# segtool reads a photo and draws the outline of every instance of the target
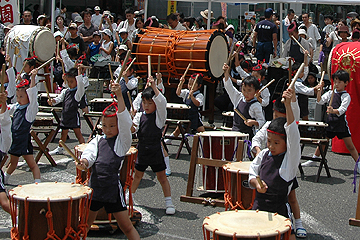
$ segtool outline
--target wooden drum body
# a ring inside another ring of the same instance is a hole
[[[91,112],[103,112],[104,109],[114,102],[115,101],[111,98],[95,98],[90,101]]]
[[[298,125],[301,138],[305,138],[322,139],[326,138],[326,128],[328,125],[327,123],[312,121],[299,121]]]
[[[171,103],[167,103],[167,117],[168,119],[183,120],[188,120],[189,118],[189,112],[190,108],[188,105],[184,104]]]
[[[239,156],[242,158],[238,159],[236,152],[239,140],[245,140],[249,138],[248,134],[244,134],[239,132],[227,131],[207,131],[196,134],[199,135],[202,143],[202,154],[204,158],[214,159],[226,161],[237,161],[242,160],[243,156]],[[204,190],[209,191],[217,192],[220,190],[224,191],[223,172],[221,169],[214,167],[204,166],[203,173],[203,178]]]
[[[47,233],[57,239],[81,239],[80,235],[86,237],[86,225],[92,192],[91,188],[79,184],[63,183],[56,183],[48,183],[30,184],[17,187],[9,191],[9,195],[11,206],[11,213],[13,220],[13,225],[12,236],[16,231],[18,234],[14,239],[39,239],[47,239]],[[18,211],[18,224],[15,223]],[[67,234],[66,229],[72,230]]]
[[[277,214],[262,211],[246,210],[240,211],[234,210],[236,211],[229,211],[217,213],[205,218],[202,225],[203,230],[204,240],[216,239],[223,240],[241,239],[244,240],[258,239],[269,240],[276,240],[280,239],[285,240],[289,240],[291,232],[291,220]]]
[[[151,67],[153,72],[156,72],[160,57],[160,71],[164,76],[180,78],[183,74],[189,63],[191,63],[190,69],[187,75],[188,76],[195,72],[202,72],[204,75],[204,79],[209,81],[211,77],[219,78],[223,75],[222,67],[222,63],[226,62],[228,55],[228,44],[225,36],[222,32],[217,30],[191,31],[178,31],[166,29],[152,28],[151,27],[140,32],[135,39],[132,53],[137,59],[135,64],[138,68],[137,73],[143,75],[147,75],[148,56],[151,56]]]

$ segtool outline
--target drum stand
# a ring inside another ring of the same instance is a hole
[[[306,145],[314,145],[319,147],[321,159],[318,159],[307,156],[301,156],[301,159],[306,160],[310,160],[320,162],[320,166],[319,166],[317,175],[315,181],[316,182],[318,182],[320,177],[321,172],[324,165],[325,171],[326,169],[327,177],[329,178],[331,177],[328,165],[327,164],[326,154],[328,149],[329,144],[329,140],[327,139],[322,139],[304,138],[300,138],[301,149],[301,153],[302,153],[305,146]],[[299,170],[301,174],[301,178],[303,181],[304,177],[304,172],[302,167],[300,163],[299,166]]]
[[[218,206],[225,207],[225,201],[221,199],[208,199],[203,197],[199,197],[193,196],[194,185],[195,179],[196,165],[198,164],[206,166],[210,166],[220,168],[231,161],[225,161],[221,160],[198,157],[199,147],[199,136],[195,134],[193,141],[193,147],[192,147],[190,163],[186,195],[181,195],[180,201],[184,202],[188,202],[207,205],[210,204],[213,206]],[[244,147],[244,141],[239,139],[239,142],[236,154],[237,154],[237,159],[242,159]]]
[[[44,112],[48,112],[52,113],[56,122],[56,123],[53,124],[53,126],[56,126],[55,132],[51,140],[51,142],[53,142],[56,136],[60,129],[60,119],[58,113],[62,111],[62,107],[53,107],[43,106],[39,106],[39,111]]]
[[[37,163],[40,159],[43,153],[46,157],[48,159],[52,166],[57,166],[56,162],[54,160],[49,153],[49,148],[48,150],[47,146],[51,141],[55,135],[56,131],[52,128],[48,128],[44,127],[45,128],[40,128],[34,127],[31,131],[30,133],[32,137],[37,144],[39,146],[34,146],[34,150],[39,150],[39,151],[35,158],[35,162]],[[37,135],[39,134],[37,133],[44,133],[45,135],[48,134],[46,138],[44,143],[42,143],[42,142]]]
[[[90,113],[85,113],[83,114],[84,118],[88,125],[91,130],[91,132],[87,141],[87,143],[91,141],[91,140],[97,133],[100,134],[101,132],[101,130],[98,126],[101,120],[102,114],[101,112],[88,112]],[[92,124],[91,117],[92,117],[98,118],[97,119],[94,125],[93,122]]]

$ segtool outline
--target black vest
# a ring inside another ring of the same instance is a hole
[[[190,106],[191,108],[189,110],[189,117],[193,116],[197,116],[198,114],[199,107],[196,106],[193,102],[191,98],[188,98],[189,94],[189,92],[186,96],[185,101],[184,101],[186,105]],[[195,99],[197,95],[200,94],[200,91],[198,90],[193,93],[193,95]]]
[[[30,136],[30,130],[32,123],[33,122],[28,122],[25,117],[27,109],[27,107],[26,107],[22,109],[16,109],[13,115],[12,123],[11,127],[12,137],[12,143],[11,147],[9,151],[12,152],[18,152],[24,149],[27,149]]]
[[[79,126],[80,124],[80,115],[78,111],[79,105],[79,101],[78,103],[75,99],[76,90],[73,90],[67,89],[65,93],[64,99],[62,105],[63,109],[61,113],[61,121],[60,126],[71,128],[75,128]]]
[[[303,63],[304,61],[304,55],[300,50],[300,46],[292,39],[290,39],[291,43],[290,44],[290,49],[289,56],[293,57],[296,63],[297,62]],[[300,40],[298,40],[301,44],[301,42],[303,38],[300,37]]]
[[[246,125],[243,120],[238,114],[234,113],[233,122],[233,126],[232,131],[238,131],[244,133],[248,133],[251,140],[254,135],[253,128]],[[239,103],[237,107],[237,109],[246,119],[250,119],[251,117],[249,113],[249,109],[252,104],[258,101],[255,98],[248,102],[246,102],[241,100]]]
[[[347,127],[345,116],[345,113],[340,116],[338,116],[335,114],[328,114],[328,116],[326,121],[328,124],[327,131],[336,132],[345,132]],[[334,96],[332,104],[333,109],[338,109],[341,105],[341,97],[343,93],[346,93],[346,91],[344,91],[340,93],[334,93]]]

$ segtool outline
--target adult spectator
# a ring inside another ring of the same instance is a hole
[[[37,25],[40,26],[44,26],[46,25],[46,21],[47,19],[46,15],[42,14],[43,15],[39,15],[37,18]]]
[[[23,12],[22,19],[23,19],[22,23],[19,24],[23,25],[31,25],[32,23],[32,15],[30,11],[26,10]]]
[[[100,13],[100,9],[101,10],[99,6],[95,6],[94,9],[95,13],[91,16],[91,23],[96,26],[99,27],[100,25],[101,20],[102,16]]]
[[[55,13],[55,17],[57,17],[59,15],[63,16],[63,17],[66,21],[66,15],[67,9],[65,5],[63,4],[61,4],[61,10],[60,7],[60,3],[59,1],[56,5]]]
[[[141,17],[137,17],[139,18],[136,18],[135,25],[136,25],[136,29],[133,33],[132,39],[135,40],[135,39],[137,35],[140,31],[140,29],[144,28],[144,23],[142,18]]]
[[[278,13],[274,13],[272,17],[272,22],[275,23],[275,24],[277,28],[277,53],[276,51],[277,56],[280,56],[280,26],[281,22],[280,21],[280,17]]]
[[[186,30],[184,31],[188,30],[179,22],[178,18],[175,14],[171,13],[171,14],[167,16],[166,20],[169,26],[172,30]]]
[[[271,8],[265,9],[265,20],[260,21],[256,26],[255,31],[253,37],[253,45],[252,54],[255,54],[258,60],[263,61],[265,58],[265,62],[268,63],[270,59],[270,55],[273,53],[274,57],[276,57],[277,47],[277,28],[275,24],[271,22],[273,11]],[[258,42],[256,46],[256,37]]]
[[[80,36],[81,36],[85,43],[86,47],[93,41],[93,34],[94,32],[99,30],[98,27],[91,23],[91,13],[87,11],[86,10],[83,14],[83,17],[84,23],[79,26],[78,31]]]
[[[289,38],[289,35],[287,29],[290,24],[294,21],[295,21],[294,16],[295,18],[295,13],[293,9],[289,9],[287,13],[287,15],[283,21],[282,19],[283,30],[282,28],[283,36],[283,40],[282,38],[283,43],[286,43]]]
[[[67,31],[68,28],[65,26],[64,25],[64,18],[60,15],[58,16],[57,16],[55,21],[56,25],[55,26],[59,32],[60,31],[63,35],[66,33],[65,39],[69,38],[70,37],[70,33],[68,32]]]
[[[295,40],[296,38],[300,44],[309,52],[310,52],[310,46],[308,41],[303,38],[302,39],[299,35],[297,24],[296,22],[292,22],[288,27],[288,33],[290,38],[287,41],[284,45],[284,49],[282,53],[281,57],[285,58],[286,57],[290,57],[294,58],[295,62],[303,63],[304,61],[304,55],[303,51],[300,47],[291,37],[294,36]]]
[[[80,16],[76,16],[74,22],[77,24],[78,28],[82,25],[84,21],[83,20],[81,16],[79,15]]]
[[[321,36],[318,30],[318,29],[315,24],[311,23],[309,20],[309,15],[308,13],[304,13],[303,15],[302,13],[302,17],[303,23],[299,26],[305,25],[307,29],[307,33],[308,37],[313,39],[315,44],[314,45],[314,51],[316,51],[317,46],[317,42],[319,42],[321,38]]]
[[[117,46],[116,37],[116,30],[117,26],[115,22],[114,24],[114,18],[111,14],[110,11],[104,11],[102,15],[102,18],[100,22],[99,28],[100,32],[102,30],[109,29],[112,33],[112,40],[114,43],[115,48]]]
[[[208,14],[208,9],[207,9],[203,11],[200,11],[200,15],[203,17],[203,21],[206,26],[207,24],[208,18],[209,12]],[[213,11],[211,11],[211,19],[215,19],[213,16]]]
[[[80,16],[79,12],[81,11],[80,7],[78,6],[77,5],[74,9],[74,13],[73,11],[71,15],[71,20],[74,21],[75,21],[75,17],[78,16]]]
[[[339,30],[342,26],[346,26],[347,28],[346,22],[344,19],[343,21],[339,21],[337,26],[337,30],[330,33],[326,40],[326,46],[329,47],[330,47],[332,43],[332,47],[334,47],[338,44],[342,42],[341,32],[341,30],[339,34]],[[346,35],[344,31],[343,36]]]
[[[125,12],[126,16],[126,20],[121,22],[118,26],[116,30],[117,33],[119,33],[120,29],[125,28],[126,28],[129,36],[129,40],[132,41],[132,39],[130,39],[132,35],[133,31],[135,31],[136,28],[135,23],[134,13],[132,9],[126,9]],[[118,43],[121,42],[119,36],[119,34],[116,34],[116,39]]]
[[[194,25],[192,30],[195,31],[199,31],[204,30],[203,22],[203,18],[201,17],[196,17],[195,20]]]
[[[75,44],[75,45],[78,50],[78,52],[77,57],[78,57],[85,53],[86,47],[83,38],[77,34],[78,30],[76,23],[71,23],[69,26],[70,37],[67,39],[65,40],[70,44]]]

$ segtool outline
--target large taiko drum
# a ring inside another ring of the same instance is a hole
[[[196,133],[200,138],[202,148],[201,151],[202,157],[212,159],[227,161],[238,161],[243,159],[244,155],[238,160],[236,152],[238,145],[238,140],[248,140],[249,135],[244,133],[229,131],[206,131],[201,133]],[[224,184],[223,173],[222,169],[216,167],[208,166],[204,165],[203,172],[203,189],[209,192],[224,192]],[[244,154],[247,151],[243,151]]]
[[[257,239],[268,240],[276,240],[280,239],[285,240],[289,240],[291,232],[291,220],[275,213],[271,213],[263,211],[248,210],[236,211],[227,211],[214,214],[205,218],[202,226],[203,230],[204,240],[217,239],[221,240],[244,239],[248,240],[252,239],[259,240]]]
[[[36,55],[39,62],[43,63],[50,59],[54,55],[56,46],[55,39],[49,28],[32,25],[16,25],[11,29],[7,35],[5,40],[7,49],[7,54],[10,55],[15,67],[19,70],[22,69],[23,62],[26,57]]]
[[[350,94],[351,98],[351,102],[346,112],[346,119],[352,136],[352,140],[358,152],[360,151],[360,138],[354,136],[360,136],[360,128],[358,127],[360,106],[360,51],[359,53],[360,46],[360,42],[347,42],[345,43],[341,43],[335,46],[332,51],[329,57],[329,61],[331,62],[330,68],[328,72],[332,74],[339,70],[343,70],[347,71],[350,75],[350,80],[348,84],[345,89]],[[335,137],[332,141],[332,151],[339,153],[349,153],[343,141]]]
[[[92,193],[92,189],[86,186],[80,184],[62,183],[49,183],[29,184],[16,187],[9,191],[9,195],[11,207],[11,213],[13,224],[12,235],[12,239],[45,239],[50,236],[54,239],[80,239],[87,234],[86,226]]]
[[[160,57],[160,71],[164,76],[179,77],[183,75],[189,63],[192,63],[188,72],[188,76],[195,72],[200,72],[204,74],[204,79],[208,80],[212,77],[218,78],[222,76],[223,72],[222,67],[223,63],[226,62],[228,55],[228,44],[225,36],[221,31],[215,30],[193,31],[179,31],[155,28],[149,28],[139,33],[135,39],[132,53],[137,59],[135,64],[138,68],[137,74],[147,75],[148,56],[151,55],[151,64],[152,72],[156,72]]]
[[[249,175],[249,170],[251,162],[247,161],[248,162],[231,162],[223,166],[224,174],[225,191],[224,195],[225,205],[225,210],[229,209],[233,210],[237,209],[248,210],[252,208],[255,197],[255,189],[251,189],[249,185],[248,179]]]

